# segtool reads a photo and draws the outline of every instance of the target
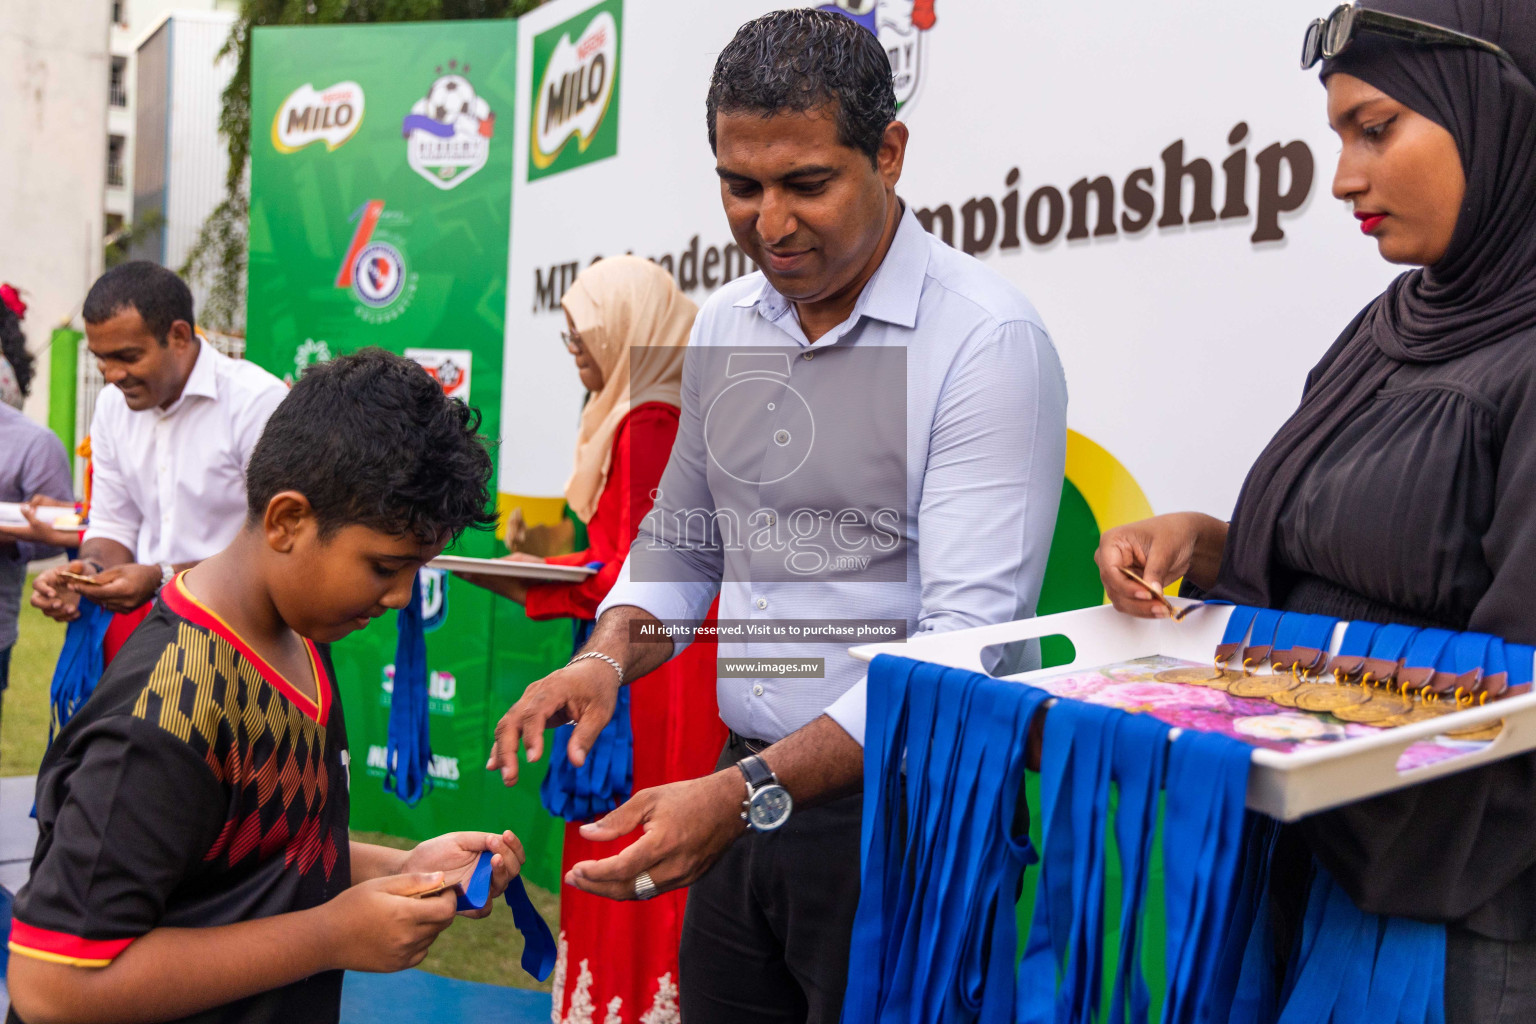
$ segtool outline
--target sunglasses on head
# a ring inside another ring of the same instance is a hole
[[[1369,33],[1420,45],[1441,45],[1471,48],[1491,53],[1517,67],[1508,53],[1499,46],[1479,38],[1415,19],[1343,4],[1335,9],[1328,17],[1314,20],[1306,29],[1301,64],[1302,70],[1308,70],[1323,60],[1335,58],[1346,50],[1358,33]]]

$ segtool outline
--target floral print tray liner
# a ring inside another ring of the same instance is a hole
[[[1030,684],[1061,697],[1148,714],[1174,727],[1220,733],[1258,747],[1281,752],[1315,748],[1349,739],[1373,735],[1383,731],[1378,727],[1342,721],[1330,714],[1283,707],[1262,698],[1238,697],[1218,689],[1182,683],[1157,681],[1156,674],[1169,669],[1203,667],[1197,663],[1160,656],[1151,656],[1100,667],[1065,671],[1057,675],[1027,680]],[[1395,765],[1399,772],[1430,765],[1485,748],[1488,739],[1460,739],[1442,735],[1407,747]]]

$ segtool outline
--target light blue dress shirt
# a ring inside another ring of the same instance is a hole
[[[653,509],[642,526],[620,578],[599,609],[635,605],[665,622],[700,622],[718,593],[721,622],[775,624],[835,620],[895,620],[908,637],[1002,622],[1034,615],[1063,488],[1067,390],[1058,357],[1036,310],[1018,290],[986,266],[929,235],[908,207],[881,265],[866,285],[848,319],[811,345],[792,306],[759,272],[732,282],[712,296],[697,316],[683,377],[681,424]],[[739,735],[775,742],[825,712],[862,743],[865,701],[862,665],[845,653],[852,642],[744,641],[721,637],[719,658],[825,659],[821,678],[717,676],[721,719]],[[707,544],[703,528],[711,513],[716,517]]]

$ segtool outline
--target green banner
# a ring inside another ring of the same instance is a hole
[[[256,29],[252,49],[252,129],[248,357],[290,381],[312,363],[367,346],[379,346],[417,359],[454,395],[482,411],[484,433],[499,441],[515,110],[517,25],[509,21]],[[384,792],[382,785],[395,633],[392,615],[334,647],[353,751],[353,826],[415,838],[460,828],[514,829],[526,844],[530,880],[549,889],[558,886],[561,828],[538,804],[542,763],[512,791],[484,769],[492,727],[522,689],[570,656],[570,623],[531,623],[518,607],[450,577],[430,571],[427,582],[428,666],[431,682],[432,790],[413,808]],[[468,534],[455,551],[488,557],[505,551],[491,536]]]
[[[63,442],[71,468],[75,464],[77,441],[76,437],[77,381],[79,345],[84,336],[82,332],[64,326],[53,329],[49,345],[49,427]]]

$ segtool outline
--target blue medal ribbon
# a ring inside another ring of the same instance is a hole
[[[1030,1024],[1055,1021],[1089,1023],[1097,1016],[1102,980],[1105,818],[1116,729],[1125,714],[1115,709],[1063,699],[1054,706],[1046,718],[1042,762],[1043,855],[1035,915],[1019,970],[1018,1020]]]
[[[1419,628],[1395,624],[1388,624],[1380,627],[1374,635],[1368,655],[1361,665],[1362,679],[1365,674],[1371,675],[1376,682],[1386,683],[1391,681],[1402,664],[1405,654],[1420,632]]]
[[[1298,620],[1290,631],[1288,644],[1282,644],[1278,629],[1274,657],[1278,663],[1283,653],[1290,660],[1285,667],[1314,672],[1320,669],[1331,643],[1332,637],[1339,620],[1334,617],[1322,615],[1300,615],[1288,612],[1282,624],[1294,618]]]
[[[50,714],[48,746],[95,690],[104,670],[104,639],[114,614],[82,596],[78,603],[79,616],[68,623],[50,687]],[[28,815],[36,818],[35,801]]]
[[[892,859],[899,863],[902,855],[898,808],[902,799],[901,757],[907,746],[907,687],[919,662],[881,654],[873,660],[868,674],[861,851],[862,875],[860,897],[851,934],[850,967],[845,995],[844,1020],[851,1023],[878,1019],[882,980],[885,976],[885,928],[898,899],[902,873],[889,867]]]
[[[861,834],[863,882],[855,919],[843,1019],[850,1024],[879,1021],[1011,1023],[1014,1006],[1013,958],[996,952],[1018,946],[1013,908],[1022,871],[1034,856],[1027,840],[1012,837],[1031,718],[1050,695],[1037,689],[969,672],[880,655],[871,665],[865,744],[865,813]]]
[[[1342,679],[1359,675],[1363,671],[1364,661],[1370,652],[1374,638],[1382,627],[1375,623],[1360,621],[1352,621],[1347,625],[1338,650],[1329,663],[1334,674]]]
[[[1414,636],[1402,658],[1402,664],[1397,673],[1397,681],[1404,686],[1420,688],[1430,684],[1434,680],[1442,658],[1456,634],[1451,631],[1442,629],[1423,629]]]
[[[1448,629],[1422,629],[1413,639],[1403,656],[1404,668],[1434,669],[1440,662],[1440,657],[1457,635]]]
[[[1122,894],[1118,964],[1107,1020],[1112,1024],[1148,1024],[1151,996],[1141,967],[1142,945],[1142,909],[1146,895],[1168,746],[1166,726],[1149,716],[1133,715],[1120,722],[1110,770],[1118,785],[1119,801],[1115,815],[1114,830],[1121,864]]]
[[[397,641],[388,726],[384,788],[413,807],[431,787],[429,769],[432,761],[429,730],[429,700],[422,599],[421,576],[419,571],[413,581],[411,598],[397,615]]]
[[[572,765],[567,756],[568,744],[574,732],[574,724],[561,725],[555,731],[549,767],[540,789],[541,801],[550,813],[567,821],[590,821],[610,812],[631,795],[633,774],[633,741],[630,686],[619,688],[612,717],[593,743],[582,766]]]
[[[1167,910],[1167,964],[1170,972],[1169,989],[1162,1019],[1167,1024],[1226,1019],[1226,1007],[1217,1005],[1218,993],[1227,987],[1222,980],[1224,934],[1237,904],[1241,857],[1245,843],[1246,790],[1252,749],[1238,741],[1216,733],[1184,732],[1175,740],[1169,753],[1164,837],[1165,903]],[[1235,970],[1241,963],[1235,958],[1225,965]]]
[[[562,725],[556,729],[547,771],[540,789],[541,803],[553,815],[567,821],[578,822],[594,820],[613,810],[633,793],[633,733],[630,686],[621,686],[618,693],[613,715],[595,739],[581,767],[570,764],[567,752],[575,724]],[[592,620],[574,620],[573,650],[579,652],[590,637],[594,624]],[[603,562],[588,563],[588,568],[601,569]]]
[[[1485,634],[1461,633],[1454,635],[1442,651],[1436,666],[1435,688],[1460,697],[1460,690],[1472,695],[1480,690],[1484,675],[1490,671],[1489,664],[1494,638]],[[1495,658],[1502,663],[1502,649]]]
[[[520,963],[524,971],[540,981],[547,979],[554,968],[557,956],[556,943],[546,923],[533,905],[520,876],[513,876],[502,896],[513,913],[514,924],[523,936],[525,944]],[[459,889],[456,908],[459,912],[483,909],[489,900],[493,868],[492,861],[494,854],[488,850],[481,853],[469,878]]]
[[[1488,634],[1462,633],[1456,635],[1448,646],[1446,653],[1449,657],[1449,670],[1460,676],[1476,670],[1480,673],[1494,671],[1494,662],[1498,662],[1498,671],[1503,671],[1502,642]]]
[[[1370,647],[1369,655],[1372,659],[1397,662],[1402,660],[1406,652],[1420,631],[1417,627],[1395,624],[1382,625],[1376,632]]]
[[[1249,606],[1234,606],[1226,625],[1222,639],[1215,650],[1215,661],[1221,665],[1226,665],[1243,646],[1259,609]]]
[[[67,624],[63,643],[50,687],[50,708],[49,745],[94,691],[104,670],[103,640],[114,615],[83,596],[78,603],[79,616]]]
[[[1248,668],[1256,667],[1257,663],[1268,659],[1274,645],[1275,633],[1283,613],[1270,609],[1257,609],[1254,615],[1250,637],[1243,653],[1243,665]]]
[[[1287,981],[1285,1002],[1278,1024],[1444,1024],[1444,994],[1445,926],[1362,913],[1324,869],[1315,868],[1300,944]]]
[[[1302,635],[1312,623],[1313,616],[1302,613],[1290,612],[1283,613],[1276,628],[1273,643],[1272,657],[1278,659],[1287,654],[1296,647]]]
[[[1222,644],[1243,644],[1254,621],[1259,609],[1249,606],[1234,606],[1225,628],[1222,640]]]
[[[520,876],[515,876],[510,881],[504,893],[504,900],[512,911],[515,925],[524,938],[525,946],[520,961],[523,970],[540,981],[547,980],[554,968],[557,957],[556,943],[547,924],[532,904]]]
[[[1507,694],[1511,696],[1526,692],[1531,688],[1533,676],[1533,657],[1536,657],[1536,646],[1506,642],[1502,646],[1502,653],[1504,657],[1508,681]]]

